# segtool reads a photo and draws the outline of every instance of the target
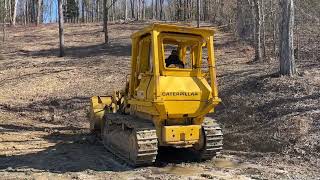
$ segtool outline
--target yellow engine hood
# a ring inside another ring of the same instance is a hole
[[[161,98],[164,102],[165,109],[168,115],[184,115],[189,114],[188,115],[196,114],[204,110],[208,106],[208,102],[212,97],[211,88],[207,81],[203,78],[197,77],[183,77],[165,76],[161,76],[159,84],[160,84],[160,92]]]

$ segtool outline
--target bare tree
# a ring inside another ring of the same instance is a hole
[[[159,3],[160,9],[160,14],[159,12],[160,18],[160,20],[163,20],[164,18],[164,10],[163,3],[164,5],[164,0],[161,0],[159,1],[160,5]]]
[[[12,26],[15,26],[16,22],[17,8],[18,0],[14,0],[13,14],[12,19]]]
[[[158,9],[158,1],[160,0],[154,0],[155,2],[155,19],[158,19],[158,13],[159,15],[158,11],[159,7]]]
[[[107,0],[103,0],[103,18],[104,24],[103,22],[104,27],[105,39],[105,44],[108,44],[108,39],[109,41],[108,36],[108,13]]]
[[[280,55],[280,74],[283,75],[287,75],[292,76],[296,74],[296,69],[294,55],[294,46],[293,42],[294,36],[293,32],[294,26],[294,5],[293,0],[280,0],[280,1],[281,19],[279,27],[280,37],[280,42],[279,46],[280,50],[279,49]]]
[[[62,0],[58,0],[58,6],[59,22],[59,32],[60,48],[60,57],[63,57],[65,55],[64,48],[64,21],[63,17],[64,19],[63,12],[63,5]]]
[[[100,20],[100,0],[96,0],[96,19],[95,17],[96,22],[99,22]]]
[[[261,16],[262,20],[261,19],[262,27],[261,26],[262,33],[261,31],[262,35],[262,45],[261,43],[262,49],[262,56],[264,60],[266,56],[266,34],[265,19],[266,15],[265,14],[265,4],[264,0],[261,0],[260,5],[261,3],[261,8],[260,6],[261,11],[259,12],[261,12]]]
[[[135,19],[133,18],[135,18],[134,11],[134,1],[136,0],[130,0],[131,10],[131,18]]]
[[[262,22],[261,1],[259,0],[255,0],[255,4],[256,20],[256,49],[256,55],[255,60],[257,61],[261,61],[263,60],[262,47],[261,37],[262,33]]]
[[[145,20],[146,16],[146,6],[145,8],[146,4],[145,0],[142,0],[142,19]]]
[[[85,0],[81,0],[82,5],[81,6],[81,10],[82,12],[81,11],[82,17],[81,22],[84,23],[85,23]]]
[[[128,4],[127,0],[125,0],[124,4],[125,2],[124,7],[125,5],[125,15],[124,20],[126,21],[128,18],[128,11],[127,2]]]
[[[2,41],[5,42],[6,38],[6,24],[7,10],[7,4],[6,0],[4,0],[4,9],[2,10],[4,10],[2,18],[3,18],[2,21],[3,25],[2,30],[3,34],[3,38]]]
[[[39,25],[40,23],[40,18],[42,13],[41,12],[41,8],[42,0],[38,0],[37,7],[37,14],[36,25]]]
[[[7,14],[9,22],[12,24],[12,0],[7,0],[8,2],[7,1],[8,9],[7,7],[8,12],[7,13],[9,14]]]
[[[236,27],[235,30],[239,38],[243,40],[249,40],[251,36],[253,33],[254,28],[253,27],[255,24],[255,14],[253,10],[252,5],[250,1],[237,0],[236,17],[236,24],[235,22]]]
[[[186,21],[187,17],[187,0],[184,0],[184,5],[183,10],[184,8],[183,12],[184,10],[183,16],[183,20]]]
[[[276,53],[277,49],[277,22],[276,24],[277,20],[277,17],[275,12],[275,8],[273,4],[273,1],[271,0],[270,2],[271,14],[272,18],[271,16],[272,20],[271,19],[272,24],[272,33],[273,47],[273,51],[272,51],[275,58],[276,58],[277,52]]]
[[[136,16],[136,20],[139,20],[140,18],[140,13],[141,7],[140,9],[141,0],[138,0],[137,5],[137,9],[136,14],[137,12]]]
[[[200,0],[197,0],[197,27],[200,27],[200,7],[201,9],[200,4]]]
[[[261,5],[260,0],[252,0],[251,4],[252,8],[253,29],[253,42],[255,50],[255,57],[254,61],[262,61],[262,55],[261,38],[262,21],[261,12]]]

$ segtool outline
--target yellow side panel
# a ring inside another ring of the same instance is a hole
[[[138,87],[136,88],[134,96],[135,98],[141,100],[145,100],[147,97],[147,90],[150,83],[151,77],[152,76],[145,75],[145,77],[141,77],[140,83]]]
[[[193,117],[193,114],[196,114],[202,112],[207,106],[208,105],[207,102],[193,101],[165,101],[164,103],[166,111],[167,111],[168,117],[174,118],[176,117],[180,117],[180,116],[173,116],[176,115],[181,115],[182,118],[183,115],[188,114],[188,117]]]
[[[162,129],[162,138],[165,143],[180,142],[194,142],[199,140],[200,128],[202,127],[199,125],[189,125],[187,126],[164,126]]]

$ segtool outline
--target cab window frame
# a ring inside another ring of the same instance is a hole
[[[160,61],[158,62],[161,62],[160,65],[163,69],[163,70],[168,71],[172,70],[179,71],[192,71],[196,70],[201,67],[195,68],[194,67],[188,68],[184,68],[170,67],[172,68],[166,67],[165,61],[167,57],[165,57],[164,51],[165,45],[178,45],[179,47],[179,40],[182,41],[194,41],[195,43],[194,48],[199,50],[195,50],[196,51],[200,50],[201,48],[201,52],[196,52],[200,54],[202,53],[202,37],[193,35],[192,34],[191,38],[189,34],[168,33],[161,33],[159,39],[159,44],[161,45],[159,49]],[[191,58],[191,62],[189,63],[195,64],[199,63],[200,60],[198,58],[196,54],[194,57],[189,57]],[[174,39],[178,40],[178,41],[171,43],[165,42],[166,39]],[[188,40],[185,40],[185,38],[188,38]],[[192,56],[192,54],[189,55]],[[183,60],[181,59],[180,59],[181,61]],[[191,48],[190,51],[191,53]]]

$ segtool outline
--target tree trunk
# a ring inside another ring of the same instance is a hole
[[[27,20],[28,10],[28,5],[27,0],[26,0],[24,6],[24,26],[28,25],[27,24]]]
[[[128,17],[128,11],[127,2],[128,4],[127,0],[125,0],[125,16],[124,20],[127,21]]]
[[[99,22],[99,12],[100,14],[99,9],[99,5],[100,1],[98,0],[96,0],[96,5],[95,10],[96,8],[96,14],[95,21],[98,22]]]
[[[142,19],[145,20],[146,14],[146,6],[145,8],[146,4],[146,0],[143,0],[142,4],[143,2],[142,6],[143,10],[142,14],[143,13]]]
[[[154,0],[152,0],[151,3],[151,19],[154,19]]]
[[[29,22],[29,5],[28,0],[26,0],[25,3],[25,24],[26,26]]]
[[[224,13],[224,0],[220,0],[219,3],[219,14],[222,20],[220,20],[224,22],[225,18]]]
[[[3,25],[5,26],[7,14],[8,13],[7,8],[7,0],[4,0],[4,7],[3,20]]]
[[[103,22],[104,27],[105,39],[105,44],[108,44],[108,39],[109,41],[108,34],[108,13],[107,0],[103,0],[103,18],[104,24]]]
[[[280,56],[280,73],[281,75],[285,75],[294,76],[296,73],[296,69],[294,55],[294,47],[293,40],[294,36],[293,32],[294,26],[294,7],[293,0],[280,0],[281,17],[280,26],[279,24],[280,40],[279,50]]]
[[[137,5],[137,9],[136,14],[137,12],[136,16],[136,19],[139,20],[140,18],[140,0],[138,0]]]
[[[135,10],[134,12],[135,6],[135,0],[130,0],[131,8],[131,18],[134,19],[135,17]]]
[[[11,0],[8,0],[8,19],[11,24],[12,24],[12,4]]]
[[[265,20],[265,6],[264,2],[265,4],[264,0],[261,0],[261,10],[262,26],[262,56],[264,60],[266,57],[266,30],[265,23],[266,25]]]
[[[15,26],[16,25],[16,21],[17,7],[18,0],[14,0],[13,14],[12,19],[12,26]]]
[[[112,9],[112,15],[113,13],[112,17],[112,21],[115,21],[116,19],[116,11],[115,7],[116,5],[115,4],[117,0],[112,0],[112,5],[111,3]]]
[[[188,0],[183,0],[183,17],[182,17],[184,22],[185,21],[186,21],[187,5],[186,7],[187,1]]]
[[[208,16],[208,12],[207,14],[208,10],[208,4],[207,0],[202,0],[204,1],[203,4],[204,4],[203,7],[203,21],[206,21]]]
[[[42,0],[38,0],[37,7],[37,14],[36,25],[38,26],[40,23],[41,9]]]
[[[181,21],[182,17],[182,8],[181,10],[182,6],[182,0],[179,0],[177,3],[176,8],[177,6],[177,20],[180,21]]]
[[[252,9],[253,7],[253,14],[254,24],[253,22],[254,30],[254,41],[255,53],[255,57],[254,61],[262,61],[262,56],[261,39],[261,18],[261,5],[260,0],[253,0]]]
[[[165,19],[162,17],[164,17],[163,6],[164,0],[160,0],[160,20],[161,20]]]
[[[59,32],[60,48],[60,57],[63,57],[65,55],[64,48],[64,20],[63,11],[62,0],[58,0],[58,6],[59,22]]]
[[[94,18],[95,20],[94,15],[94,2],[92,2],[91,5],[91,22],[94,22]]]
[[[278,49],[276,49],[277,35],[276,37],[277,33],[277,26],[276,28],[277,23],[276,23],[277,21],[274,5],[272,0],[270,2],[271,16],[272,20],[271,23],[272,29],[273,33],[272,31],[273,48],[273,54],[276,60],[277,58],[277,54],[276,50]]]
[[[193,7],[193,0],[190,0],[189,3],[189,19],[193,19],[193,16],[192,18],[193,15],[192,16]]]
[[[245,35],[244,30],[245,30],[244,23],[245,25],[244,21],[245,21],[243,9],[244,9],[243,4],[242,5],[243,1],[241,0],[237,0],[237,4],[236,19],[236,24],[237,22],[236,26],[237,30],[236,29],[237,34],[240,39],[245,39]]]
[[[4,43],[6,39],[6,28],[5,30],[6,26],[5,28],[5,23],[3,23],[2,31],[3,35],[2,40]]]
[[[158,19],[158,1],[160,0],[155,0],[155,19]]]
[[[4,0],[4,12],[2,21],[3,25],[2,23],[3,27],[2,28],[3,37],[2,41],[5,42],[6,38],[6,22],[7,8],[7,4],[6,0]]]
[[[85,18],[86,20],[85,15],[85,2],[84,1],[86,0],[82,0],[82,4],[81,8],[82,14],[82,23],[85,23]]]
[[[201,9],[200,4],[200,0],[197,0],[197,26],[199,29],[200,25],[200,7]]]

